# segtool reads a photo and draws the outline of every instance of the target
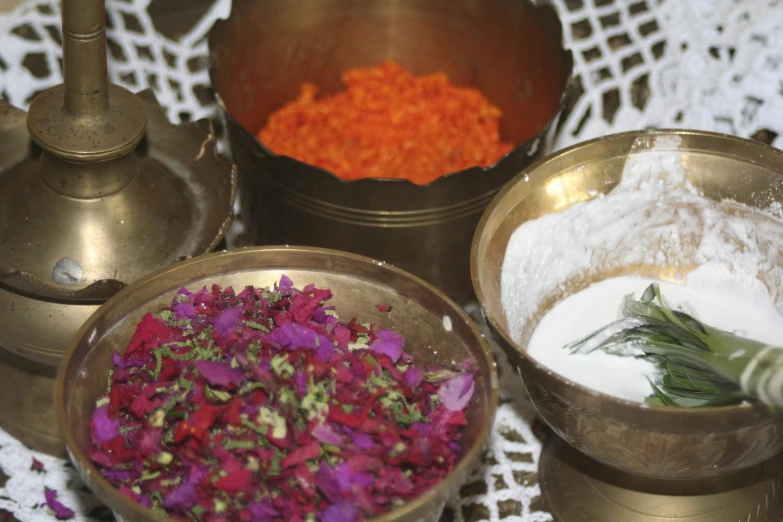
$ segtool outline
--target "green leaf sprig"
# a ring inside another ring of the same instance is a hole
[[[712,406],[734,404],[749,400],[757,400],[773,408],[783,407],[783,347],[774,347],[706,325],[688,314],[671,308],[662,297],[659,284],[650,284],[639,301],[627,296],[622,307],[622,318],[565,347],[574,354],[587,354],[597,350],[616,355],[642,358],[653,362],[660,368],[662,376],[657,382],[650,382],[653,394],[645,401],[650,404],[683,407]]]

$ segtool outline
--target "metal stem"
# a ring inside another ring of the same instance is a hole
[[[109,104],[106,45],[105,0],[62,0],[63,51],[64,61],[65,111],[70,114],[83,116],[100,114],[107,110]]]

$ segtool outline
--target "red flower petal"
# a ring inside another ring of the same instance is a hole
[[[32,460],[31,471],[35,471],[40,473],[45,471],[43,463],[42,463],[33,457]]]
[[[251,478],[252,474],[249,470],[241,469],[229,473],[228,475],[221,478],[214,484],[215,488],[231,493],[234,492],[243,491],[250,488],[251,484]]]
[[[131,461],[135,456],[136,452],[134,448],[126,447],[126,442],[124,436],[118,436],[113,439],[104,442],[101,446],[105,454],[110,461],[112,466]]]
[[[336,422],[353,428],[357,428],[361,427],[367,415],[367,412],[361,413],[355,410],[349,413],[344,411],[341,406],[332,405],[329,410],[328,417],[328,421]]]
[[[218,416],[219,410],[218,408],[207,404],[202,404],[199,409],[190,415],[189,420],[192,427],[192,435],[201,440],[205,439],[208,431],[215,422]]]
[[[285,458],[281,462],[281,466],[285,469],[305,462],[305,461],[319,457],[321,452],[321,446],[320,442],[314,440],[308,444],[297,449],[292,452]]]
[[[174,335],[174,330],[162,321],[156,318],[151,313],[147,313],[138,326],[133,336],[125,353],[125,360],[134,354],[148,355],[151,350],[161,345],[169,343],[175,340]]]
[[[226,416],[226,422],[230,425],[236,427],[241,425],[241,416],[240,418],[242,401],[239,397],[235,397],[231,402],[227,411]]]
[[[192,427],[189,423],[185,421],[181,421],[176,425],[174,430],[173,439],[176,444],[180,443],[189,437],[193,431]]]

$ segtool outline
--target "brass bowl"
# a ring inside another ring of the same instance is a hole
[[[420,363],[450,366],[467,358],[474,359],[479,372],[473,404],[467,412],[468,420],[461,456],[453,472],[436,487],[404,506],[372,521],[376,522],[437,520],[449,496],[454,495],[477,463],[487,441],[498,403],[498,381],[495,364],[487,343],[476,326],[461,309],[435,288],[397,268],[363,257],[335,251],[298,247],[262,247],[206,255],[165,268],[125,288],[105,303],[80,330],[69,347],[57,378],[55,400],[58,421],[71,458],[83,479],[96,495],[125,521],[168,521],[167,517],[158,515],[125,497],[105,480],[87,454],[91,441],[89,422],[97,398],[104,393],[113,352],[124,350],[137,324],[145,313],[168,304],[182,285],[192,288],[214,283],[237,288],[249,285],[270,286],[286,273],[298,284],[312,283],[334,290],[333,304],[342,317],[358,316],[397,330],[408,340],[407,351]],[[394,307],[391,313],[380,312],[374,306],[381,303]],[[445,316],[451,317],[452,330],[443,329]]]
[[[430,282],[462,305],[473,299],[468,256],[472,236],[482,212],[500,188],[527,165],[551,149],[551,131],[563,105],[572,68],[572,54],[562,48],[562,28],[554,9],[520,0],[234,0],[229,19],[217,22],[209,35],[210,79],[225,113],[232,156],[240,171],[241,213],[254,244],[298,244],[350,251],[394,264]],[[474,168],[448,175],[422,187],[403,180],[369,179],[347,182],[325,170],[273,153],[255,138],[271,113],[296,97],[303,82],[315,82],[326,93],[342,90],[340,75],[345,69],[375,65],[389,58],[417,74],[444,70],[453,83],[477,87],[505,112],[500,126],[503,137],[519,146],[491,168]]]
[[[783,449],[783,417],[758,404],[692,409],[653,407],[612,397],[573,383],[545,367],[529,356],[524,345],[534,330],[534,324],[526,324],[521,344],[514,343],[501,303],[500,277],[506,249],[511,234],[523,223],[610,191],[620,180],[625,162],[632,148],[635,154],[644,154],[657,136],[679,136],[683,143],[676,151],[694,185],[708,197],[718,200],[729,198],[752,207],[767,208],[775,201],[783,201],[783,152],[768,146],[735,137],[702,132],[661,130],[619,134],[583,143],[557,153],[533,165],[506,186],[490,205],[478,226],[471,253],[472,278],[479,301],[493,335],[517,369],[539,414],[560,437],[589,457],[621,471],[658,479],[688,479],[716,476],[745,469],[768,460]],[[667,267],[625,267],[620,271],[670,279]],[[535,323],[553,303],[541,304]],[[582,281],[581,285],[570,288],[568,293],[580,290],[593,281]],[[618,274],[604,273],[592,279],[596,280]]]

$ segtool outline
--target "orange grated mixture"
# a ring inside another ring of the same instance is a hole
[[[501,141],[498,127],[502,113],[477,89],[451,85],[446,74],[441,72],[417,77],[393,62],[386,62],[378,66],[348,70],[341,75],[347,90],[317,99],[318,87],[310,83],[302,84],[298,98],[271,114],[266,125],[258,134],[258,139],[276,154],[287,156],[330,171],[346,181],[367,178],[402,178],[417,184],[426,184],[444,175],[475,166],[489,167],[514,148],[514,144]]]

